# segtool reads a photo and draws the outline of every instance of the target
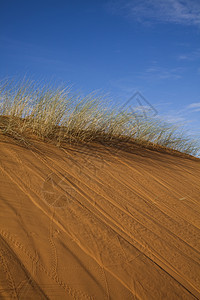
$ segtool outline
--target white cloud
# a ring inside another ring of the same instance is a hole
[[[200,25],[200,0],[139,0],[117,0],[115,1],[111,1],[108,6],[109,10],[113,12],[113,13],[122,14],[128,17],[130,17],[136,21],[143,22],[153,22],[151,21],[162,23],[171,23],[191,25]]]
[[[195,117],[194,113],[199,112],[200,112],[200,102],[194,102],[176,111],[174,110],[169,111],[168,114],[164,115],[165,119],[169,122],[173,122],[172,123],[181,125],[185,127],[186,126],[190,130],[191,134],[199,138],[200,138],[199,123],[198,117]]]
[[[191,110],[191,112],[200,112],[200,102],[195,102],[197,103],[193,103],[187,106],[187,109]]]
[[[200,48],[197,49],[189,53],[183,54],[179,56],[179,59],[182,60],[194,61],[195,60],[200,59]]]
[[[193,103],[180,109],[174,110],[168,110],[167,113],[160,113],[160,117],[164,120],[175,125],[180,126],[180,128],[183,128],[185,132],[191,135],[191,137],[195,138],[200,141],[199,121],[197,115],[194,115],[195,112],[200,111],[200,107],[197,105],[200,105],[200,102],[196,102],[198,103]],[[192,108],[194,107],[195,109]]]
[[[179,58],[181,60],[188,60],[189,56],[188,58],[188,55],[180,55]]]
[[[193,103],[189,105],[188,104],[188,108],[200,108],[200,102],[195,102],[197,103]]]
[[[139,74],[138,75],[137,77],[140,78],[152,81],[153,80],[161,80],[174,79],[172,80],[180,79],[182,76],[183,70],[184,72],[183,68],[168,68],[170,69],[160,67],[158,66],[154,66],[148,68]]]

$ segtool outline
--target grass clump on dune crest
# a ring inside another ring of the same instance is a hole
[[[193,155],[198,154],[200,148],[197,142],[191,139],[174,126],[157,119],[144,118],[138,114],[130,113],[127,111],[120,111],[116,108],[112,109],[109,105],[105,105],[106,99],[96,93],[92,93],[84,97],[72,93],[70,88],[40,84],[28,80],[24,80],[16,82],[11,80],[5,80],[0,83],[0,132],[19,140],[25,141],[27,136],[33,134],[45,140],[55,141],[58,146],[63,142],[86,142],[95,141],[108,142],[133,139],[135,142],[145,144],[148,148],[148,143],[159,145]]]

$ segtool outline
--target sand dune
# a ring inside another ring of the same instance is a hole
[[[133,147],[132,151],[114,150],[105,146],[67,146],[62,148],[36,141],[31,149],[27,149],[13,143],[9,138],[1,137],[0,150],[0,299],[151,299],[200,299],[200,160],[144,149],[138,146]]]

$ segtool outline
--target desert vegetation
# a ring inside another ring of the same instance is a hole
[[[179,127],[167,123],[162,121],[158,118],[147,118],[137,112],[133,113],[127,110],[121,110],[117,107],[113,108],[108,104],[108,100],[104,95],[94,92],[84,97],[74,92],[68,87],[40,83],[25,79],[16,81],[9,79],[0,82],[0,133],[8,135],[19,141],[26,143],[28,137],[34,135],[46,141],[54,141],[58,146],[65,142],[74,143],[83,142],[87,143],[92,141],[105,142],[134,140],[136,143],[140,143],[148,147],[149,144],[158,145],[192,155],[198,155],[200,148],[199,142],[191,138]]]

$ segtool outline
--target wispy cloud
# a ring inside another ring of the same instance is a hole
[[[187,106],[188,110],[189,109],[193,112],[200,112],[200,102],[195,102],[197,103],[193,103]]]
[[[181,60],[186,60],[190,61],[199,60],[200,58],[200,48],[197,49],[189,53],[181,54],[178,58]]]
[[[164,110],[159,115],[161,119],[175,125],[180,126],[180,128],[183,128],[186,133],[197,140],[200,140],[199,121],[198,116],[193,113],[200,112],[200,102],[196,102],[198,103],[193,103],[187,106],[182,107],[181,109],[173,110],[175,109],[168,110],[164,114]]]
[[[183,73],[183,68],[177,67],[179,68],[174,68],[168,69],[157,66],[153,66],[148,68],[136,76],[138,77],[138,78],[152,81],[153,80],[165,80],[172,79],[174,80],[179,79],[183,76],[180,75]]]
[[[188,108],[200,108],[200,102],[195,102],[197,103],[193,103],[189,105],[188,104]]]
[[[122,14],[135,20],[141,22],[148,22],[171,23],[191,25],[200,25],[200,0],[142,0],[144,1],[138,0],[117,0],[115,1],[110,1],[108,6],[109,10],[113,12],[113,13]]]

